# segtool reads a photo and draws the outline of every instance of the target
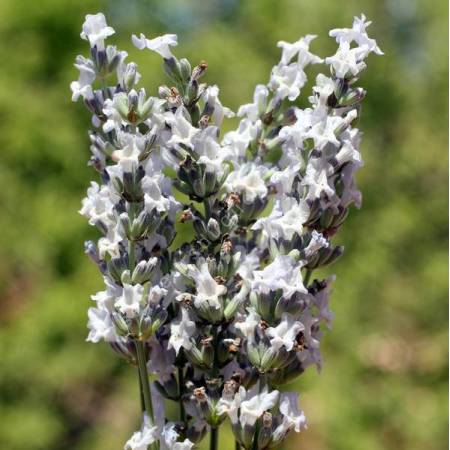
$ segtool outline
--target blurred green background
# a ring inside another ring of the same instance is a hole
[[[89,295],[102,288],[102,279],[83,253],[83,240],[97,236],[77,212],[93,171],[87,167],[89,117],[80,104],[71,104],[69,82],[78,76],[72,62],[78,53],[87,53],[86,43],[78,38],[85,13],[103,11],[118,34],[111,39],[138,61],[147,89],[154,95],[159,84],[165,82],[159,56],[133,50],[129,37],[132,32],[145,32],[149,37],[165,32],[178,32],[180,44],[175,53],[196,63],[203,59],[210,63],[206,81],[220,85],[223,102],[236,111],[239,104],[250,101],[255,83],[267,81],[270,69],[279,59],[278,39],[295,40],[307,32],[320,35],[311,48],[322,57],[334,53],[335,43],[326,35],[330,28],[351,26],[352,16],[365,12],[374,22],[370,30],[387,56],[372,58],[360,84],[368,90],[361,123],[365,136],[362,149],[366,163],[358,178],[364,197],[363,209],[354,211],[337,239],[347,247],[345,257],[332,269],[338,276],[332,301],[336,316],[333,329],[325,338],[323,348],[325,363],[321,376],[311,369],[295,383],[309,421],[309,429],[292,438],[284,448],[312,450],[443,450],[448,448],[447,331],[447,231],[448,15],[446,2],[433,0],[216,0],[212,1],[88,0],[0,0],[0,208],[0,450],[119,450],[139,422],[136,374],[103,344],[86,344],[86,311],[90,303]],[[229,439],[223,439],[220,450],[230,450]]]

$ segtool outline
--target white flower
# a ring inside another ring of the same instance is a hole
[[[280,323],[275,327],[271,327],[267,328],[266,333],[271,339],[270,340],[273,351],[278,351],[281,347],[285,347],[287,351],[291,351],[293,349],[296,339],[296,338],[300,331],[304,330],[304,325],[300,322],[296,321],[292,315],[287,313],[283,313]]]
[[[306,36],[293,43],[289,43],[285,41],[279,41],[277,44],[278,47],[282,48],[281,64],[289,64],[294,57],[298,55],[298,62],[302,68],[306,67],[307,65],[312,63],[314,64],[322,62],[322,59],[315,55],[309,52],[309,44],[318,36],[312,35],[306,35]]]
[[[133,34],[132,39],[133,44],[140,50],[147,48],[161,55],[163,58],[168,59],[172,58],[173,56],[170,49],[171,46],[178,46],[177,36],[174,34],[167,34],[157,37],[153,39],[146,39],[145,35],[141,33],[139,38]]]
[[[261,321],[261,318],[253,308],[248,308],[247,311],[249,313],[244,316],[244,320],[238,320],[235,324],[235,328],[241,332],[244,337],[251,340],[253,337],[255,329]],[[242,316],[239,317],[242,319]]]
[[[112,159],[120,164],[123,168],[125,172],[131,172],[139,163],[139,157],[141,153],[134,140],[130,140],[126,145],[119,150],[115,150],[112,155]]]
[[[283,416],[283,421],[281,425],[284,429],[287,433],[290,429],[294,429],[298,434],[302,427],[306,429],[306,419],[305,415],[302,410],[298,406],[298,392],[284,392],[280,394],[280,404],[279,408],[280,412]]]
[[[230,173],[226,179],[225,186],[228,192],[236,192],[242,194],[244,203],[249,204],[253,203],[257,197],[262,198],[266,197],[268,190],[264,180],[264,176],[268,170],[263,166],[257,165],[253,163],[245,163],[236,170]]]
[[[107,227],[111,226],[114,221],[113,209],[115,204],[119,199],[117,195],[111,191],[111,189],[106,185],[99,186],[97,182],[91,182],[91,186],[87,189],[87,197],[82,200],[82,207],[79,212],[82,215],[88,218],[90,225],[96,225],[100,222],[104,224]]]
[[[107,342],[113,342],[117,340],[117,335],[116,335],[114,326],[111,320],[109,310],[101,308],[94,308],[92,307],[88,309],[88,327],[90,331],[87,340],[91,342],[96,343],[103,339]]]
[[[132,318],[138,315],[140,307],[143,297],[144,290],[143,286],[139,284],[133,285],[128,284],[124,284],[122,294],[115,303],[116,308],[123,314],[130,318]]]
[[[258,219],[252,227],[252,230],[263,230],[268,238],[278,239],[282,238],[290,241],[295,233],[301,235],[303,228],[303,224],[309,219],[310,209],[308,203],[303,199],[298,202],[295,198],[284,196],[277,199],[269,216]]]
[[[123,228],[118,223],[113,226],[109,226],[107,230],[106,236],[99,239],[98,244],[98,249],[100,258],[104,259],[106,254],[108,254],[112,257],[116,257],[120,256],[120,244],[126,237],[123,232]]]
[[[135,432],[132,436],[126,443],[123,450],[147,450],[149,445],[157,441],[158,437],[158,426],[150,426],[150,424],[147,416],[144,416],[144,420],[142,425],[141,430]]]
[[[147,364],[148,369],[150,373],[157,375],[159,380],[165,381],[169,380],[171,376],[175,369],[174,363],[175,361],[175,352],[171,349],[169,350],[167,346],[169,342],[160,343],[157,339],[153,339],[149,341],[151,349],[151,357]]]
[[[206,304],[212,308],[219,309],[221,305],[219,297],[226,294],[227,288],[223,285],[218,284],[211,275],[209,271],[207,262],[203,261],[200,266],[200,271],[195,265],[188,265],[188,270],[187,275],[196,283],[196,293],[194,299],[194,304],[197,308],[201,308]]]
[[[353,164],[348,164],[342,169],[342,173],[341,177],[343,186],[343,191],[341,195],[341,205],[345,207],[352,203],[354,203],[357,208],[361,208],[362,197],[361,192],[357,189],[354,177],[354,173],[359,167],[359,165]]]
[[[365,47],[368,55],[369,52],[373,52],[378,55],[382,55],[384,54],[378,46],[375,39],[370,39],[367,34],[366,29],[371,23],[370,21],[366,21],[366,17],[363,13],[360,18],[355,16],[352,28],[334,29],[329,32],[330,36],[335,38],[339,44],[344,42],[349,43],[356,42],[358,46]]]
[[[235,425],[239,422],[238,412],[243,399],[245,399],[247,393],[246,389],[242,386],[240,386],[238,392],[236,392],[234,396],[230,398],[227,396],[222,396],[218,403],[217,407],[217,411],[219,415],[225,414],[226,413],[229,417],[233,425]]]
[[[89,60],[81,56],[76,57],[76,62],[75,67],[80,71],[79,77],[77,81],[73,81],[70,85],[72,92],[72,101],[77,101],[80,96],[84,99],[89,99],[93,98],[92,83],[96,80],[96,75],[94,67],[92,61]]]
[[[223,172],[223,164],[225,156],[223,150],[217,140],[217,127],[207,127],[195,136],[194,141],[194,147],[195,151],[198,156],[198,164],[205,164],[207,170],[216,173],[219,177]]]
[[[305,255],[307,258],[311,256],[315,253],[322,248],[327,248],[329,245],[329,243],[325,237],[320,233],[315,230],[312,231],[311,239],[308,245],[304,250]]]
[[[358,129],[351,129],[347,128],[342,134],[340,138],[342,142],[342,147],[335,156],[335,158],[339,165],[342,165],[348,162],[351,162],[358,167],[362,167],[363,163],[360,152],[358,150],[360,143],[361,137],[360,133]]]
[[[299,321],[304,325],[303,332],[305,341],[307,345],[308,350],[317,349],[320,347],[320,340],[319,342],[320,333],[319,329],[315,326],[319,323],[319,318],[313,316],[310,310],[306,310],[302,312]]]
[[[194,444],[186,438],[183,442],[177,442],[178,437],[179,439],[179,434],[176,430],[176,424],[169,422],[163,428],[160,441],[161,445],[160,450],[189,450],[193,448]]]
[[[247,118],[241,120],[241,121],[237,130],[231,131],[225,134],[222,144],[225,148],[224,150],[228,153],[227,156],[234,161],[245,157],[246,151],[249,145],[259,134],[262,128],[262,122],[258,120],[254,122]]]
[[[254,270],[258,268],[260,261],[261,257],[260,256],[257,248],[252,249],[250,253],[247,253],[243,247],[242,251],[239,251],[239,258],[236,273],[240,275],[244,282],[248,282],[251,278]],[[236,250],[236,254],[238,253]]]
[[[279,64],[272,69],[271,78],[270,77],[269,87],[276,93],[276,97],[280,99],[288,98],[290,101],[294,101],[299,96],[301,88],[304,86],[307,80],[307,76],[301,67],[297,63],[293,63],[288,65]]]
[[[96,45],[99,50],[104,50],[104,39],[105,39],[115,33],[114,29],[107,25],[105,17],[103,13],[98,13],[93,15],[88,14],[82,27],[81,38],[89,41],[92,48]]]
[[[213,109],[211,117],[212,122],[217,126],[220,127],[223,121],[224,117],[230,118],[234,117],[234,113],[228,108],[222,105],[219,99],[219,89],[216,85],[212,85],[207,87],[203,93],[203,97],[205,102],[209,107]]]
[[[152,178],[146,175],[142,181],[142,187],[144,194],[144,200],[145,210],[148,212],[156,211],[159,213],[163,213],[169,210],[171,205],[171,200],[162,195],[161,188],[161,177],[156,177]]]
[[[324,108],[320,104],[311,115],[311,127],[305,134],[305,138],[309,138],[313,139],[315,147],[320,150],[324,148],[327,144],[331,143],[337,146],[339,145],[339,141],[336,136],[336,130],[345,123],[345,119],[339,116],[329,116]]]
[[[326,278],[326,287],[313,296],[313,302],[318,310],[318,317],[325,322],[325,323],[330,329],[334,315],[329,308],[329,303],[332,285],[336,278],[334,275]]]
[[[167,295],[168,291],[164,288],[158,285],[153,285],[150,289],[148,295],[148,303],[151,304],[159,304],[161,300],[162,299]],[[150,258],[155,260],[158,258]]]
[[[314,112],[311,108],[303,110],[295,107],[295,112],[296,120],[294,124],[285,126],[280,130],[279,137],[282,145],[283,153],[278,163],[278,167],[285,168],[289,173],[294,166],[301,167],[305,166],[305,155],[302,151],[304,147],[304,141],[308,138],[307,134],[313,124]],[[285,187],[283,187],[283,192],[288,193]]]
[[[241,117],[245,116],[251,120],[251,121],[256,122],[265,111],[267,104],[267,99],[269,95],[269,91],[267,86],[258,84],[255,89],[253,99],[253,103],[246,104],[241,106],[238,111],[237,116]]]
[[[114,95],[113,99],[105,99],[103,106],[103,112],[108,119],[106,122],[104,122],[102,127],[104,132],[107,133],[114,130],[115,128],[120,129],[121,126],[126,124],[121,115],[128,115],[128,95],[124,92],[119,92]]]
[[[306,169],[306,173],[301,184],[308,187],[308,192],[306,198],[308,200],[313,200],[321,197],[322,191],[330,198],[334,197],[335,193],[333,186],[329,183],[332,183],[328,176],[328,166],[318,165],[317,166],[310,162]]]
[[[97,292],[96,294],[91,296],[91,299],[97,303],[98,307],[105,309],[111,312],[113,311],[115,299],[120,296],[122,292],[122,288],[118,286],[114,283],[107,277],[103,277],[107,290]]]
[[[168,347],[175,349],[177,355],[182,347],[188,350],[192,348],[191,337],[195,334],[196,328],[196,324],[189,319],[189,313],[184,307],[180,308],[180,313],[177,319],[171,322],[170,329],[171,335],[168,343]]]
[[[279,393],[276,389],[268,393],[267,385],[260,393],[256,393],[256,389],[260,386],[256,386],[245,394],[245,400],[241,402],[240,407],[239,421],[243,429],[246,425],[253,426],[256,422],[263,414],[264,412],[273,408],[278,400]],[[242,396],[241,387],[240,390],[240,396],[242,399]]]
[[[271,264],[268,265],[262,270],[254,272],[254,279],[252,282],[252,289],[263,294],[267,294],[271,291],[282,290],[284,297],[289,298],[296,292],[307,293],[307,291],[302,282],[301,270],[301,263],[296,263],[294,259],[287,255],[278,255]]]
[[[362,60],[366,51],[365,47],[359,47],[351,49],[349,42],[342,42],[339,47],[335,55],[326,58],[325,62],[334,68],[336,78],[344,78],[350,74],[354,76],[358,75],[363,70],[366,68],[366,64]]]
[[[316,95],[309,98],[310,102],[313,104],[324,107],[327,107],[326,103],[327,103],[329,97],[334,93],[335,85],[332,79],[322,74],[318,74],[316,78],[316,84],[313,88],[313,90]]]
[[[186,119],[183,108],[179,107],[175,113],[176,114],[170,113],[167,116],[167,122],[171,127],[172,135],[167,144],[177,147],[181,145],[185,145],[186,147],[193,148],[193,139],[199,131],[197,128],[193,127],[190,121]]]

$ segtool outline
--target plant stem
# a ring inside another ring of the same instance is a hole
[[[241,447],[238,441],[235,441],[235,450],[241,450]]]
[[[211,216],[211,209],[210,198],[205,198],[203,202],[205,215],[205,226]]]
[[[260,425],[259,420],[260,420],[259,418],[256,424],[255,431],[255,432],[253,440],[252,450],[258,450],[258,438],[260,429]]]
[[[307,288],[313,271],[313,269],[307,269],[307,270],[304,277],[303,282],[305,287]]]
[[[128,245],[129,264],[130,270],[130,274],[132,275],[135,267],[136,265],[135,246],[135,242],[133,240],[129,240]],[[136,215],[135,204],[136,203],[129,203],[129,219],[131,224],[134,220]]]
[[[141,384],[145,410],[149,418],[151,425],[154,425],[153,409],[151,395],[149,380],[146,363],[144,344],[141,340],[137,339],[134,341],[136,350],[138,363],[138,367]]]
[[[211,427],[210,436],[210,450],[218,450],[218,445],[219,429],[216,427],[212,428]]]
[[[183,368],[179,366],[178,371],[178,379],[179,399],[179,417],[181,422],[186,422],[186,416],[183,402],[182,398],[184,382],[184,377]]]
[[[143,392],[141,374],[139,368],[138,369],[139,388],[140,398],[141,410],[143,414],[145,411],[145,405]]]
[[[131,275],[132,275],[136,264],[135,257],[135,242],[130,240],[129,243],[128,253],[129,257],[129,263]]]

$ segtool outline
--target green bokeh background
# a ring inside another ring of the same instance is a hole
[[[320,377],[312,368],[296,382],[310,427],[287,442],[283,450],[443,450],[448,448],[447,331],[447,199],[448,12],[445,0],[242,0],[188,1],[0,0],[0,307],[0,450],[120,450],[139,420],[136,374],[104,345],[86,344],[86,315],[90,294],[102,288],[102,279],[83,253],[83,241],[97,235],[76,212],[93,172],[87,166],[89,117],[80,104],[70,103],[69,82],[78,76],[72,65],[75,54],[88,52],[85,43],[78,38],[84,14],[103,10],[118,33],[111,40],[129,52],[139,65],[148,91],[155,95],[157,86],[165,81],[158,56],[133,50],[129,37],[132,31],[152,36],[165,32],[178,32],[180,44],[175,53],[196,63],[203,59],[210,63],[206,81],[220,85],[224,103],[236,111],[239,104],[250,101],[255,83],[267,81],[270,69],[278,60],[277,40],[295,40],[307,32],[319,35],[312,48],[320,55],[333,54],[335,45],[326,32],[331,28],[349,26],[354,15],[365,12],[374,22],[370,30],[387,56],[369,58],[369,68],[359,83],[368,90],[361,123],[365,136],[362,150],[366,163],[358,178],[365,199],[362,211],[354,210],[337,240],[346,246],[346,254],[332,270],[338,275],[332,302],[336,322],[322,344],[325,364]],[[221,450],[231,449],[228,433],[221,440]]]

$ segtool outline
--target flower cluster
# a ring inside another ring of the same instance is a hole
[[[80,36],[90,44],[90,57],[77,56],[76,65],[80,77],[70,85],[74,102],[81,97],[92,116],[90,165],[99,173],[98,182],[92,182],[80,211],[102,234],[98,242],[86,242],[86,251],[103,275],[106,289],[92,296],[95,305],[88,310],[89,342],[106,341],[121,356],[138,367],[143,424],[125,445],[125,449],[191,449],[209,432],[212,449],[217,449],[218,427],[229,417],[238,449],[266,449],[279,445],[292,430],[298,432],[307,425],[295,392],[283,392],[283,385],[297,377],[310,365],[321,366],[320,342],[324,328],[331,325],[332,315],[328,306],[333,277],[312,280],[313,270],[331,264],[343,254],[343,248],[330,242],[347,216],[351,203],[359,206],[362,200],[353,176],[361,166],[360,133],[355,126],[366,91],[354,86],[370,53],[382,54],[375,41],[367,36],[365,16],[355,18],[352,28],[331,30],[339,46],[335,55],[322,59],[309,51],[314,36],[308,35],[293,43],[280,41],[281,60],[272,70],[268,84],[256,86],[252,103],[241,106],[236,115],[241,119],[236,130],[220,135],[223,120],[234,115],[219,99],[219,88],[200,81],[208,67],[205,61],[192,68],[187,59],[178,59],[171,53],[178,36],[168,34],[153,39],[132,35],[132,43],[140,50],[148,49],[160,55],[171,86],[160,86],[157,97],[147,96],[135,63],[127,61],[127,53],[104,43],[114,32],[101,13],[87,16]],[[310,64],[324,64],[330,75],[318,74],[307,106],[304,110],[294,105],[307,80],[305,71]],[[181,222],[192,228],[192,240],[176,246],[177,224]],[[179,417],[169,421],[164,410],[165,399],[179,403]]]

